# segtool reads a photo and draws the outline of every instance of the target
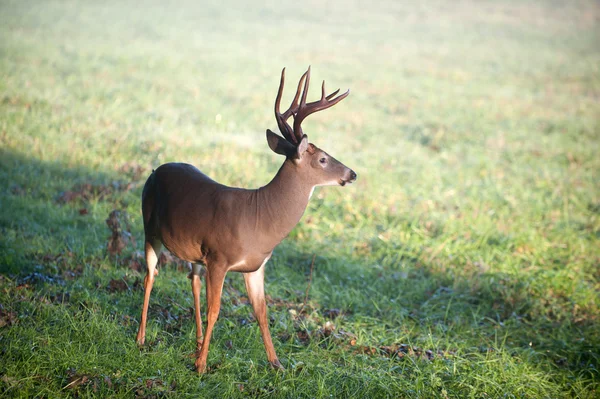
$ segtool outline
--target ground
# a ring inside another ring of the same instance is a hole
[[[391,1],[370,6],[339,1],[257,4],[250,2],[156,2],[8,1],[0,4],[0,272],[0,390],[7,397],[224,397],[591,398],[599,396],[600,330],[600,190],[598,186],[600,165],[600,7],[597,2],[485,1],[407,3]],[[350,88],[350,96],[332,109],[309,117],[303,125],[309,139],[358,173],[358,181],[351,186],[318,188],[301,222],[275,251],[266,271],[271,330],[285,373],[270,369],[239,274],[229,274],[208,360],[209,373],[200,377],[193,371],[194,329],[191,288],[185,267],[165,255],[151,300],[147,342],[141,350],[134,342],[141,310],[143,269],[140,193],[150,170],[167,161],[187,161],[224,184],[256,188],[269,182],[283,160],[267,148],[265,129],[277,129],[272,111],[281,69],[286,65],[289,82],[283,104],[290,101],[295,81],[312,64],[313,99],[323,78],[329,90]]]

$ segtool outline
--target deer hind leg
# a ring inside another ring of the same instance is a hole
[[[190,264],[191,268],[191,271],[188,277],[191,279],[192,293],[193,293],[195,314],[196,326],[196,331],[197,351],[199,352],[202,346],[203,340],[202,323],[201,316],[200,303],[201,281],[200,277],[201,269],[201,265],[196,263]]]
[[[253,307],[254,313],[259,325],[268,360],[273,368],[283,370],[283,367],[277,358],[269,329],[267,314],[267,309],[264,291],[264,277],[265,261],[261,267],[254,272],[244,274],[245,283],[249,299]]]
[[[208,264],[206,271],[206,284],[207,306],[207,326],[199,354],[195,362],[195,366],[198,373],[204,373],[206,370],[207,360],[210,342],[214,325],[218,317],[220,309],[222,289],[226,272],[225,267],[219,268],[219,266]]]
[[[159,273],[156,267],[158,262],[158,255],[162,246],[161,242],[155,241],[145,241],[145,254],[147,265],[147,273],[144,280],[144,299],[140,324],[136,340],[139,345],[144,345],[145,340],[147,317],[150,296],[152,289],[155,277]]]

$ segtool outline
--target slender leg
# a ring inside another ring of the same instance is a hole
[[[191,266],[192,270],[189,275],[190,280],[191,278],[192,291],[194,299],[194,304],[196,325],[196,329],[197,351],[201,349],[203,340],[202,323],[201,317],[200,302],[201,282],[200,275],[201,269],[201,265],[197,264],[192,264]]]
[[[226,271],[225,267],[219,268],[220,265],[207,265],[206,276],[207,306],[207,326],[203,342],[198,356],[195,363],[196,368],[198,373],[204,373],[206,369],[208,352],[213,328],[219,314],[221,302],[221,295]]]
[[[277,358],[270,334],[267,315],[267,309],[264,292],[264,277],[265,261],[261,267],[254,272],[244,274],[245,283],[249,298],[250,301],[253,307],[254,313],[259,325],[268,360],[273,368],[283,370],[283,367]]]
[[[150,296],[152,289],[155,277],[158,273],[156,266],[158,262],[158,253],[160,252],[161,244],[156,242],[152,243],[147,241],[145,243],[145,253],[147,265],[147,273],[144,280],[144,299],[140,324],[136,340],[139,345],[144,345],[145,340],[147,317]]]

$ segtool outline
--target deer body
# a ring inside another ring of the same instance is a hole
[[[286,156],[286,160],[270,183],[258,189],[244,189],[225,186],[211,179],[192,165],[177,163],[162,164],[148,178],[142,193],[142,210],[144,225],[147,274],[144,283],[145,294],[141,321],[137,337],[138,344],[144,344],[149,299],[155,277],[158,273],[156,267],[160,250],[163,245],[176,256],[192,264],[191,278],[196,321],[198,354],[195,365],[198,372],[205,372],[209,345],[213,328],[218,316],[224,278],[228,271],[243,272],[248,293],[261,333],[269,361],[275,368],[282,368],[276,355],[269,331],[264,292],[264,268],[274,248],[287,236],[303,215],[314,187],[321,185],[344,185],[357,179],[354,172],[308,141],[300,127],[301,120],[311,113],[333,106],[349,93],[341,95],[330,101],[337,92],[325,97],[324,86],[321,101],[305,104],[310,76],[310,68],[301,79],[291,108],[283,114],[278,112],[284,77],[283,72],[275,108],[277,122],[285,138],[267,130],[267,141],[274,152]],[[200,310],[200,265],[206,266],[207,328],[203,336]],[[294,129],[285,120],[294,115]],[[298,103],[301,86],[304,81],[302,100]]]
[[[307,206],[310,192],[314,187],[303,182],[293,170],[293,164],[287,160],[272,181],[266,186],[253,190],[229,187],[216,182],[205,175],[192,165],[177,163],[171,163],[160,166],[150,177],[145,185],[142,200],[146,237],[154,241],[159,241],[173,254],[183,260],[193,263],[204,263],[221,259],[227,266],[227,271],[252,272],[258,269],[275,248],[299,221]]]

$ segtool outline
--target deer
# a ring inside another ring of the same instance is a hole
[[[264,289],[265,265],[270,258],[274,249],[291,231],[301,219],[316,186],[344,186],[357,180],[356,173],[321,149],[309,142],[300,125],[308,115],[334,106],[349,95],[349,90],[337,96],[339,89],[328,95],[325,94],[325,80],[322,85],[320,100],[306,103],[310,79],[310,67],[300,78],[295,96],[289,108],[281,114],[280,106],[285,80],[285,67],[282,71],[274,108],[277,125],[283,137],[267,129],[266,136],[270,150],[286,158],[270,183],[257,189],[247,189],[227,186],[214,181],[192,165],[183,163],[166,163],[153,170],[143,187],[142,198],[145,256],[147,267],[144,283],[144,295],[141,318],[136,340],[139,346],[144,345],[150,295],[157,273],[158,256],[163,246],[174,255],[189,264],[196,326],[196,371],[201,374],[206,372],[210,341],[220,310],[222,292],[225,276],[229,271],[243,273],[247,294],[260,330],[268,361],[273,368],[284,370],[276,354],[270,333]],[[200,307],[201,277],[202,265],[205,269],[207,324],[203,335]],[[287,121],[293,115],[293,128]]]

